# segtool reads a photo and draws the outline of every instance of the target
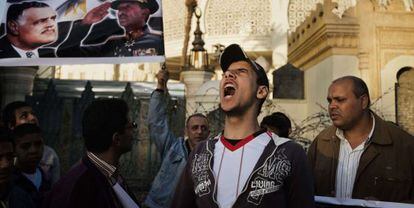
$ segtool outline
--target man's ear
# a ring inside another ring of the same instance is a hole
[[[264,86],[265,85],[260,85],[258,88],[256,97],[259,99],[265,99],[267,96],[269,92],[269,91],[268,87]]]
[[[117,132],[115,132],[112,137],[112,145],[115,146],[119,146],[121,142],[120,134]]]
[[[17,36],[19,35],[18,24],[16,21],[12,20],[10,21],[8,21],[7,24],[8,33],[13,35]]]
[[[360,97],[361,99],[363,109],[365,109],[369,108],[368,103],[369,103],[369,99],[367,94],[364,94]]]

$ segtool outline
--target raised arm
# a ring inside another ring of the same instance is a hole
[[[176,136],[171,132],[168,122],[167,107],[168,99],[169,99],[167,86],[168,76],[168,71],[164,70],[160,70],[156,75],[157,81],[157,86],[156,90],[152,94],[150,100],[148,116],[148,123],[150,138],[156,145],[158,150],[161,154],[161,157],[164,158],[165,154],[174,143],[178,141]]]
[[[108,15],[108,10],[112,3],[106,2],[94,8],[88,12],[82,20],[74,21],[72,25],[70,30],[69,35],[65,41],[58,47],[57,54],[58,57],[75,57],[92,56],[96,56],[101,53],[101,47],[95,47],[81,48],[81,41],[85,38],[89,31],[92,25],[101,21]]]

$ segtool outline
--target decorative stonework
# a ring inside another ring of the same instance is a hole
[[[315,10],[318,3],[323,4],[323,0],[304,0],[306,1],[300,0],[290,0],[288,8],[288,18],[290,30],[291,32],[295,32],[297,27],[303,22],[304,22],[306,18],[310,15],[311,11]]]
[[[412,0],[400,0],[403,4],[405,8],[405,11],[413,11],[414,7],[414,1]],[[378,5],[383,8],[388,9],[388,8],[392,3],[392,1],[390,0],[378,0]]]
[[[357,0],[332,0],[333,3],[337,3],[337,7],[332,10],[332,12],[340,18],[342,18],[342,17],[346,10],[352,7],[355,7]]]
[[[358,55],[358,36],[359,26],[356,18],[352,17],[343,18],[344,21],[337,21],[338,18],[330,12],[334,7],[334,3],[324,4],[324,5],[318,5],[316,10],[312,12],[308,18],[297,28],[296,32],[290,34],[288,40],[288,58],[290,63],[299,68],[305,70],[318,63],[325,58],[332,55]]]
[[[369,68],[369,52],[360,52],[358,53],[359,65],[359,69],[362,70],[368,70]]]
[[[206,35],[211,36],[247,35],[259,35],[259,36],[271,34],[271,7],[270,9],[271,1],[269,0],[249,0],[241,2],[237,0],[227,0],[225,1],[208,1],[206,6],[205,19]]]
[[[414,40],[411,35],[414,34],[414,28],[400,27],[377,27],[376,32],[378,39],[378,48],[380,68],[384,67],[388,62],[398,56],[403,55],[414,55]]]
[[[165,42],[167,42],[177,40],[181,40],[184,36],[184,31],[186,12],[186,8],[184,0],[174,0],[172,1],[164,1],[162,2],[163,10],[164,32],[164,36]]]

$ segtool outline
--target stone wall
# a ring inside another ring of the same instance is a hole
[[[402,72],[399,76],[398,82],[397,99],[397,116],[398,114],[397,120],[400,127],[414,135],[414,69],[412,68]]]

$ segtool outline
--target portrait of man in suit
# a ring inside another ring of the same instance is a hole
[[[55,10],[45,3],[33,1],[31,2],[24,2],[10,5],[7,11],[6,28],[6,33],[0,40],[0,58],[31,58],[52,56],[53,52],[43,50],[39,50],[39,47],[55,42],[58,36],[57,17]]]

